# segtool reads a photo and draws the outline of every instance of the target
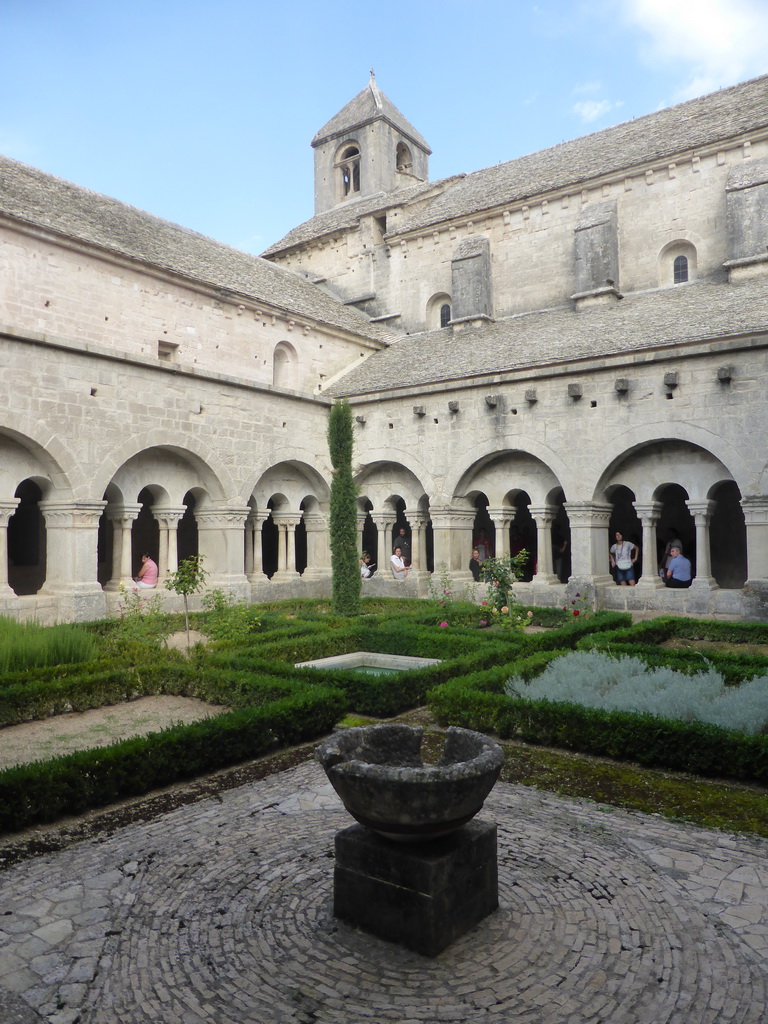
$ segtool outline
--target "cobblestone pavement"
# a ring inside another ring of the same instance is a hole
[[[360,1024],[371,1021],[405,1024],[509,1024],[764,1024],[768,1017],[768,842],[702,830],[499,783],[482,813],[499,825],[500,909],[432,961],[338,923],[331,916],[333,834],[351,822],[317,766],[311,763],[102,838],[19,864],[0,875],[0,1000],[2,1024],[228,1024]]]

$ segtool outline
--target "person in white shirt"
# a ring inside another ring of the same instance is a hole
[[[407,577],[408,569],[402,556],[402,551],[400,547],[396,546],[390,560],[392,573],[395,580],[399,580],[404,581]]]
[[[617,585],[626,586],[636,586],[634,565],[639,554],[639,547],[630,541],[625,541],[621,532],[616,531],[615,536],[616,542],[610,548],[609,557],[611,568],[616,570],[615,578]]]

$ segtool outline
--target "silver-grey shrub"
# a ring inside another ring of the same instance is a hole
[[[527,683],[519,677],[512,677],[505,683],[505,692],[511,696],[567,702],[608,711],[625,711],[650,714],[662,718],[704,722],[748,734],[764,732],[768,721],[768,674],[755,678],[736,687],[725,685],[722,676],[706,662],[700,672],[690,675],[664,667],[650,668],[637,658],[626,656],[615,658],[600,652],[572,652],[554,661],[537,677]]]

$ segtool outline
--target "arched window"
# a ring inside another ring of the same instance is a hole
[[[688,283],[696,279],[697,259],[697,251],[695,245],[687,239],[676,239],[663,247],[658,257],[658,264],[659,284],[664,287]]]
[[[337,162],[341,183],[341,197],[344,198],[360,192],[360,151],[356,145],[348,145],[343,149]]]
[[[298,358],[296,351],[292,345],[287,342],[281,342],[276,345],[273,354],[273,378],[272,382],[274,386],[296,389],[297,383]]]
[[[452,318],[452,305],[451,296],[445,292],[439,292],[432,295],[429,299],[426,306],[426,321],[425,325],[427,330],[431,331],[447,327],[450,323]]]
[[[689,263],[687,255],[679,255],[675,257],[673,265],[673,278],[674,284],[686,283],[689,279]]]
[[[413,165],[412,156],[407,146],[402,142],[397,144],[396,153],[396,168],[398,172],[405,173],[411,173]]]

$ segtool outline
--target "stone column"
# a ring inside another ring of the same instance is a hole
[[[46,579],[40,593],[66,597],[66,601],[60,601],[59,617],[64,620],[75,619],[102,618],[107,610],[103,590],[97,579],[98,570],[97,555],[99,519],[108,502],[62,501],[40,501],[39,506],[45,519],[47,539]]]
[[[694,519],[696,530],[696,575],[692,583],[692,588],[709,590],[718,589],[716,582],[711,573],[710,540],[709,533],[709,521],[715,506],[715,502],[707,500],[698,502],[689,500],[685,502]]]
[[[747,578],[744,588],[744,604],[745,614],[749,617],[763,620],[768,619],[768,495],[750,495],[741,499],[741,505],[744,512],[746,529],[747,563]]]
[[[389,542],[389,538],[396,519],[394,515],[372,514],[372,519],[378,530],[376,559],[377,575],[381,578],[391,578],[390,558],[392,553]]]
[[[162,586],[167,575],[176,571],[178,567],[178,524],[185,512],[186,508],[178,508],[154,506],[150,510],[159,524],[158,588]]]
[[[108,507],[107,515],[113,526],[112,561],[112,576],[105,586],[105,590],[114,591],[118,590],[121,584],[126,587],[132,585],[132,525],[139,513],[142,506],[138,504]]]
[[[552,540],[551,527],[557,513],[557,508],[546,505],[538,507],[531,506],[529,510],[537,526],[537,554],[536,573],[533,578],[533,585],[550,586],[554,584],[561,584],[554,572],[552,554]]]
[[[428,522],[428,515],[423,512],[415,512],[410,515],[408,522],[411,528],[411,570],[409,576],[426,574],[426,529]]]
[[[747,580],[745,586],[754,586],[768,591],[768,494],[742,497],[741,504],[745,517],[747,557]]]
[[[642,547],[641,551],[643,566],[643,575],[637,582],[637,586],[652,589],[664,589],[664,583],[658,575],[656,535],[656,525],[661,514],[663,507],[661,503],[655,502],[645,503],[633,502],[634,507],[641,521],[642,529]]]
[[[7,531],[8,521],[15,511],[20,499],[15,498],[8,501],[0,502],[0,596],[15,596],[14,592],[8,582],[8,564]]]
[[[323,514],[318,511],[312,512],[304,512],[303,519],[306,528],[307,544],[307,565],[301,578],[309,579],[325,579],[331,576],[330,539],[327,521]]]
[[[489,508],[487,510],[495,529],[495,538],[494,549],[497,557],[505,558],[510,556],[510,527],[516,516],[517,512],[516,508],[509,507]]]
[[[357,546],[358,554],[361,555],[363,550],[363,539],[364,529],[367,517],[367,512],[358,512],[356,521],[357,523]],[[372,561],[375,561],[375,552],[369,552]]]
[[[245,599],[249,593],[248,583],[244,572],[243,539],[244,524],[252,510],[248,507],[221,507],[210,506],[195,510],[198,533],[199,554],[204,558],[203,567],[208,575],[205,587],[225,589],[237,599]]]
[[[608,570],[609,562],[609,539],[608,530],[612,508],[611,504],[598,502],[566,502],[564,506],[569,519],[571,532],[572,568],[571,581],[576,583],[583,581],[598,585],[607,585],[613,582]]]
[[[262,528],[269,515],[269,511],[252,510],[249,514],[246,523],[245,569],[246,575],[250,582],[257,582],[263,575],[262,538]]]
[[[472,582],[472,576],[468,568],[472,547],[472,533],[475,516],[474,510],[444,506],[431,508],[430,512],[433,528],[435,572],[439,572],[439,568],[444,565],[456,582]]]
[[[278,550],[278,568],[273,579],[279,581],[300,576],[296,570],[295,547],[295,529],[302,519],[302,514],[292,515],[281,513],[275,514],[273,511],[273,520],[279,529]]]

